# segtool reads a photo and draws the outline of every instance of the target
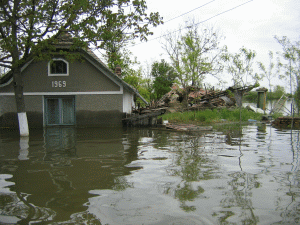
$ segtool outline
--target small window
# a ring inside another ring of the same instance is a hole
[[[51,76],[68,76],[69,74],[69,69],[68,67],[69,65],[67,61],[63,59],[54,59],[48,63],[48,75]]]

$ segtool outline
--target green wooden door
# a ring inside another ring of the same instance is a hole
[[[75,101],[74,97],[46,97],[45,100],[45,124],[46,126],[57,125],[75,125]]]

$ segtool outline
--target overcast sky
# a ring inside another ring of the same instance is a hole
[[[149,42],[138,44],[129,48],[129,49],[138,59],[143,65],[146,61],[150,66],[153,61],[168,58],[161,46],[159,37],[169,31],[173,31],[178,29],[180,25],[184,25],[187,20],[194,19],[198,22],[207,21],[202,23],[204,26],[213,27],[221,32],[225,38],[224,44],[228,46],[230,52],[237,52],[242,46],[257,51],[257,61],[262,61],[268,66],[268,51],[272,50],[273,52],[280,51],[281,47],[274,38],[274,34],[280,37],[286,36],[292,41],[300,40],[300,0],[225,0],[146,0],[149,12],[159,12],[166,22],[165,24],[153,29],[154,35],[149,37]],[[185,13],[187,14],[180,16]]]

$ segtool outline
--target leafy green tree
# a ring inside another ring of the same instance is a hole
[[[295,95],[296,93],[296,100],[298,101],[298,105],[299,107],[300,99],[300,41],[291,42],[285,35],[281,38],[275,36],[275,38],[282,47],[283,52],[279,52],[281,59],[278,64],[280,68],[280,71],[283,71],[283,74],[281,74],[280,78],[287,80],[289,80],[290,86],[290,92],[292,96],[294,94],[294,90],[296,90]]]
[[[118,59],[114,61],[111,60],[108,55],[104,55],[104,59],[106,60],[108,66],[111,70],[115,71],[116,67],[120,67],[121,69],[121,78],[122,78],[132,73],[132,68],[136,68],[140,63],[138,62],[136,57],[131,57],[133,56],[132,52],[127,49],[124,48],[123,50],[122,48],[118,54]]]
[[[131,9],[132,12],[124,7],[114,11],[116,13],[111,13],[110,17],[107,21],[104,28],[104,34],[100,46],[104,51],[104,57],[106,58],[108,66],[112,69],[116,69],[116,66],[120,66],[124,68],[128,67],[128,63],[131,63],[128,60],[128,50],[125,49],[128,43],[140,36],[140,40],[147,41],[147,36],[154,34],[147,28],[151,23],[154,27],[162,23],[162,21],[158,13],[150,13],[149,17],[146,17],[145,9],[147,8],[146,1],[140,0],[138,1],[132,1],[132,5],[140,5],[140,8]],[[124,16],[127,12],[131,17]],[[129,1],[124,1],[127,5]],[[138,29],[134,28],[138,25]],[[146,20],[146,23],[142,22]]]
[[[275,79],[276,73],[275,71],[274,73],[275,65],[273,61],[273,52],[271,51],[269,51],[269,64],[268,69],[266,67],[262,62],[258,62],[259,69],[260,69],[262,73],[261,75],[262,79],[264,77],[268,80],[269,88],[269,92],[272,92],[272,81],[274,77]]]
[[[57,0],[40,1],[32,0],[4,0],[0,2],[0,44],[3,55],[0,59],[0,66],[11,69],[13,76],[14,88],[17,110],[18,115],[26,115],[23,93],[23,82],[20,65],[31,57],[35,57],[41,59],[49,57],[49,54],[43,54],[45,49],[51,48],[55,51],[53,44],[57,42],[57,38],[61,33],[66,32],[73,34],[74,38],[73,50],[79,47],[85,47],[93,45],[99,48],[109,49],[109,41],[113,39],[116,43],[120,43],[120,40],[128,40],[138,38],[145,40],[147,36],[151,34],[148,25],[156,26],[162,22],[162,20],[158,13],[146,13],[147,8],[145,0],[112,0],[108,1],[82,0],[69,0],[71,1]],[[22,126],[28,128],[27,119]]]
[[[124,81],[132,86],[136,89],[138,90],[138,91],[144,98],[147,102],[150,102],[150,99],[151,93],[147,87],[147,79],[143,78],[142,73],[142,69],[140,68],[137,70],[135,70],[131,69],[123,79]],[[140,103],[141,106],[143,106],[146,104],[139,99],[137,99],[137,103]]]
[[[271,51],[269,51],[269,64],[268,69],[266,67],[262,62],[258,62],[258,65],[261,72],[261,77],[263,78],[265,77],[268,81],[269,89],[269,93],[268,91],[267,96],[270,100],[270,96],[271,98],[275,95],[272,94],[272,81],[274,77],[275,79],[276,73],[277,75],[276,70],[274,73],[275,65],[273,61],[273,52]],[[271,102],[271,104],[271,112],[273,107],[272,104]]]
[[[277,85],[276,85],[273,92],[270,92],[270,95],[268,95],[269,99],[277,99],[281,98],[282,95],[286,94],[285,89],[283,86]]]
[[[211,75],[216,76],[222,71],[223,67],[220,61],[220,57],[225,49],[225,48],[220,46],[220,39],[222,38],[218,34],[213,28],[209,29],[204,29],[200,30],[197,23],[191,22],[187,27],[187,33],[182,35],[180,32],[177,36],[173,33],[166,35],[165,39],[165,43],[163,47],[169,56],[173,66],[177,73],[178,79],[183,87],[184,88],[189,85],[197,86],[201,87],[203,84],[203,82],[207,75]]]
[[[243,47],[241,48],[240,48],[239,52],[234,54],[228,53],[228,52],[222,55],[223,60],[224,60],[226,65],[225,67],[227,71],[231,76],[231,78],[234,87],[240,87],[244,86],[249,85],[249,80],[247,79],[252,78],[257,83],[260,78],[256,73],[254,76],[252,65],[253,65],[253,61],[256,55],[255,51],[249,49],[249,50],[244,47]],[[233,94],[235,94],[235,98],[236,102],[240,109],[240,122],[242,118],[241,110],[242,106],[242,104],[243,92],[239,91],[237,91]]]
[[[231,78],[234,87],[238,87],[245,86],[250,84],[251,83],[249,82],[254,80],[256,83],[257,81],[262,78],[256,74],[253,73],[253,62],[256,55],[256,52],[252,50],[243,47],[238,51],[240,52],[232,54],[227,52],[228,53],[223,54],[223,59],[226,65],[225,67]]]
[[[171,90],[171,87],[176,77],[175,69],[164,60],[163,59],[159,62],[154,62],[152,65],[151,75],[154,77],[153,87],[154,93],[154,98],[156,99],[160,99],[160,98]]]
[[[153,86],[155,99],[159,99],[171,90],[171,86],[173,82],[171,81],[169,81],[163,77],[158,77],[154,79]]]

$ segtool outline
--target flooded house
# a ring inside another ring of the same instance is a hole
[[[58,125],[73,125],[80,127],[122,126],[122,117],[126,114],[130,114],[134,105],[134,99],[136,96],[145,101],[134,88],[122,80],[117,73],[121,71],[111,71],[90,49],[78,48],[75,53],[70,53],[79,55],[76,60],[68,60],[60,51],[69,51],[73,43],[73,39],[68,35],[60,36],[56,48],[55,54],[52,52],[50,60],[39,60],[31,59],[22,64],[21,71],[23,77],[24,85],[23,90],[27,115],[29,128],[34,128]],[[18,128],[18,121],[14,91],[12,73],[8,73],[0,79],[0,127]]]

